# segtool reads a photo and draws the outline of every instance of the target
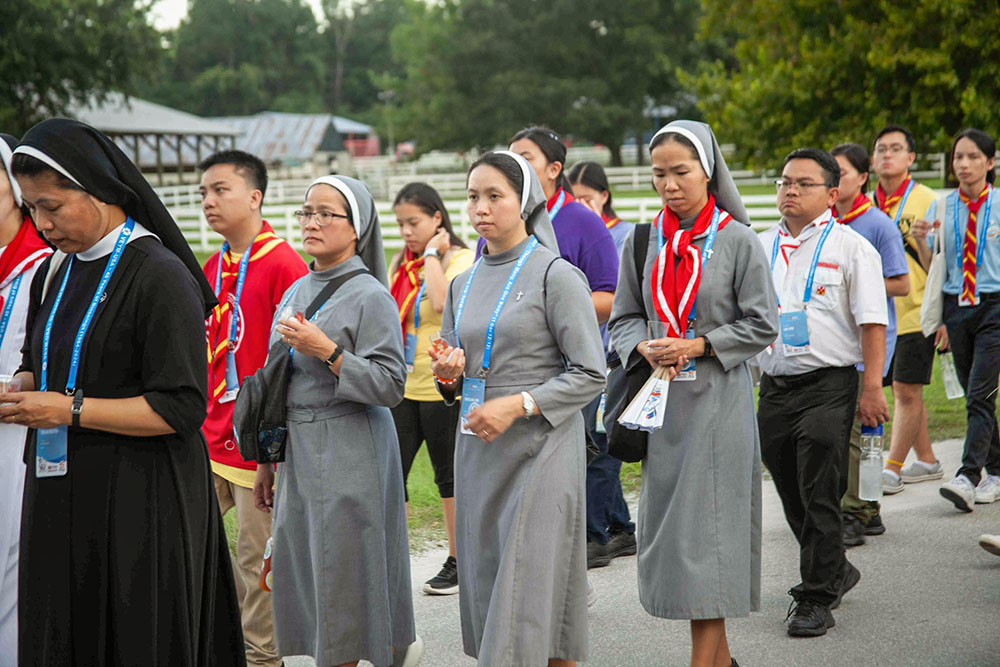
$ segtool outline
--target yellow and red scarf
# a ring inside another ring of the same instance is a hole
[[[976,293],[977,251],[977,220],[978,212],[989,196],[990,187],[987,183],[976,200],[972,200],[959,188],[959,199],[967,208],[969,212],[966,225],[966,231],[963,241],[962,259],[963,277],[961,296],[962,302],[971,304],[975,303]]]
[[[849,224],[862,215],[873,205],[870,199],[863,194],[859,193],[853,202],[849,211],[843,217],[839,217],[835,206],[831,207],[832,214],[837,221],[842,224]]]
[[[418,256],[407,248],[394,275],[390,288],[390,292],[398,305],[401,325],[404,339],[406,334],[406,319],[415,302],[416,297],[419,291],[420,281],[419,271],[424,265],[424,256]]]
[[[905,193],[907,186],[913,177],[908,173],[898,188],[894,191],[892,195],[887,197],[880,182],[876,187],[875,196],[877,205],[880,210],[888,215],[891,208],[901,201]]]

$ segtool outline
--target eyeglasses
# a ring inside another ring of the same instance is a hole
[[[330,225],[337,218],[350,219],[348,215],[335,213],[324,211],[312,212],[308,212],[301,210],[296,210],[294,214],[300,226],[304,227],[308,225],[311,220],[315,218],[317,223],[321,228]]]
[[[825,183],[798,182],[781,180],[776,180],[775,183],[776,188],[778,192],[785,191],[796,190],[804,193],[809,191],[810,188],[821,187],[827,187]]]
[[[875,147],[874,153],[877,155],[884,155],[887,153],[897,155],[908,151],[908,146],[900,144],[894,144],[892,145],[879,145]]]

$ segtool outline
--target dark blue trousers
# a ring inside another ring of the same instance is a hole
[[[600,401],[600,396],[585,408],[586,426],[601,452],[587,467],[586,483],[587,539],[604,545],[608,542],[612,533],[620,532],[635,533],[635,527],[631,520],[628,508],[624,499],[620,479],[621,461],[608,455],[607,437],[605,433],[597,433],[595,429],[597,409]]]

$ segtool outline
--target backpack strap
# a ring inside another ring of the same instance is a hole
[[[651,229],[651,223],[646,223],[642,224],[638,224],[634,227],[633,244],[634,262],[636,270],[637,280],[641,286],[642,277],[645,265]]]
[[[368,273],[367,269],[357,269],[357,270],[349,272],[331,280],[317,295],[309,305],[304,314],[307,320],[311,318],[332,295],[336,291],[345,283],[356,276]]]

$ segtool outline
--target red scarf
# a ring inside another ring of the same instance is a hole
[[[611,229],[620,223],[621,221],[619,217],[610,218],[603,214],[602,215],[602,219],[605,224],[607,229]]]
[[[700,285],[702,263],[701,252],[693,243],[695,239],[707,233],[712,220],[715,208],[715,197],[709,193],[708,202],[701,211],[690,230],[680,230],[678,216],[666,206],[657,219],[665,242],[653,265],[652,276],[652,290],[654,307],[659,317],[667,326],[667,337],[684,338],[688,318]],[[733,219],[726,211],[720,211],[718,230],[722,229]]]
[[[879,209],[888,215],[891,208],[901,201],[904,194],[909,183],[912,179],[912,175],[908,174],[903,181],[891,196],[887,197],[882,187],[881,182],[877,184],[875,194],[876,202]]]
[[[570,192],[564,190],[564,188],[560,187],[556,191],[551,198],[548,199],[546,204],[547,212],[551,213],[552,208],[556,202],[561,192],[565,192],[565,197],[562,206],[576,200],[575,199]]]
[[[870,199],[863,194],[859,193],[853,202],[848,213],[841,217],[839,217],[835,206],[831,208],[832,215],[839,223],[848,224],[859,217],[872,207],[872,203]]]
[[[17,233],[14,238],[6,247],[0,257],[0,290],[26,270],[52,253],[52,249],[40,238],[32,221],[29,217],[25,216]]]
[[[414,306],[415,298],[419,290],[420,283],[419,270],[425,265],[423,256],[418,257],[412,251],[407,248],[394,275],[390,291],[398,306],[404,340],[406,333],[406,320],[410,311]]]
[[[990,187],[988,183],[974,202],[959,188],[959,195],[960,201],[965,204],[969,212],[967,220],[965,236],[963,242],[962,264],[963,268],[963,280],[960,301],[969,304],[974,304],[976,300],[977,244],[977,216],[980,209],[989,196]]]

